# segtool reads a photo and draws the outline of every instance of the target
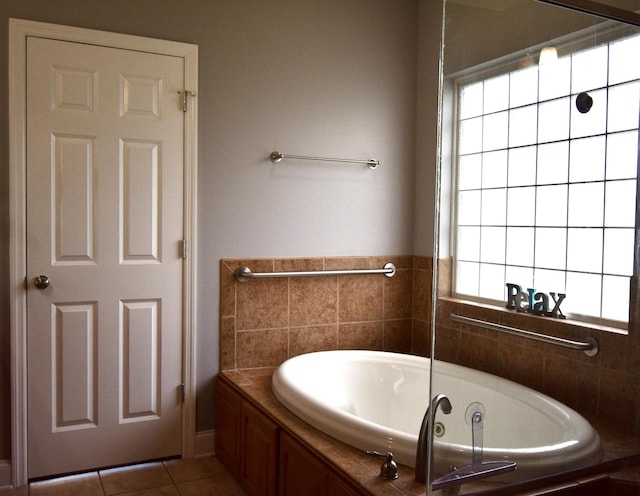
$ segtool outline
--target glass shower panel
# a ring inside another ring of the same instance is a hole
[[[441,201],[437,209],[440,229],[434,250],[438,257],[433,315],[433,357],[432,395],[447,394],[453,412],[435,412],[436,434],[432,480],[447,475],[436,470],[447,465],[447,442],[460,458],[468,455],[470,479],[464,479],[462,494],[486,493],[494,488],[547,477],[570,481],[573,471],[640,454],[640,363],[634,350],[640,349],[640,322],[630,320],[634,283],[638,275],[638,162],[640,107],[640,26],[611,19],[623,9],[640,12],[640,0],[609,0],[602,2],[575,0],[443,0],[439,150]],[[574,424],[531,424],[543,409],[535,405],[529,414],[503,395],[506,379],[582,420]],[[437,362],[448,362],[489,373],[486,385],[470,385],[438,375]],[[481,439],[484,461],[517,461],[517,471],[476,477],[483,469],[475,445]],[[601,344],[596,355],[565,347],[592,338]],[[552,450],[559,446],[579,446],[580,454]],[[629,407],[624,415],[609,408],[610,401]],[[580,440],[572,429],[578,424],[590,434]],[[474,430],[472,420],[479,411],[483,431]],[[539,452],[536,460],[520,454]],[[601,7],[599,16],[586,10]],[[543,343],[530,339],[551,336]]]

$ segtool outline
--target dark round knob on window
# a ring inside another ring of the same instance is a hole
[[[582,92],[577,95],[576,100],[576,106],[579,112],[583,114],[589,112],[593,104],[593,100],[591,96],[586,92]]]

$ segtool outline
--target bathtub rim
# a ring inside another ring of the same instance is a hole
[[[574,468],[577,461],[586,458],[590,459],[589,464],[601,461],[603,448],[598,432],[581,414],[561,402],[538,391],[505,378],[465,366],[419,356],[394,352],[363,350],[331,350],[309,353],[292,357],[281,364],[273,373],[271,383],[272,392],[279,402],[298,417],[329,436],[346,443],[358,449],[384,451],[384,440],[388,441],[388,450],[393,452],[397,461],[410,467],[414,466],[415,448],[417,433],[413,435],[387,427],[382,428],[377,424],[340,409],[320,410],[303,408],[298,406],[304,402],[317,406],[322,404],[306,392],[285,388],[283,374],[302,360],[321,360],[328,355],[346,357],[350,355],[364,359],[374,358],[378,361],[396,363],[400,359],[414,365],[423,366],[427,363],[434,363],[435,367],[451,368],[461,374],[467,371],[508,387],[517,386],[552,404],[561,406],[568,414],[567,422],[572,421],[587,427],[588,436],[582,437],[575,447],[565,447],[561,450],[563,443],[553,445],[541,446],[538,451],[547,455],[529,463],[527,469],[518,469],[519,475],[532,471],[540,472],[552,460]],[[470,449],[470,445],[447,444],[447,462],[452,458],[458,466],[463,466],[470,461],[459,453]],[[536,448],[509,449],[499,448],[500,453],[510,453],[516,455],[536,453]],[[485,447],[485,460],[492,459],[497,449]],[[443,444],[435,440],[436,445],[442,448]],[[363,428],[355,431],[352,425]],[[575,432],[579,427],[572,424]],[[508,459],[502,456],[498,459]]]

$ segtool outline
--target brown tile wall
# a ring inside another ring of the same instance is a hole
[[[637,321],[628,334],[611,329],[607,330],[574,322],[517,313],[502,307],[474,304],[450,298],[450,289],[441,287],[437,309],[436,358],[482,370],[526,385],[555,398],[576,410],[600,428],[612,428],[623,436],[640,437],[640,331]],[[576,340],[592,337],[599,342],[599,353],[591,358],[582,352],[530,340],[451,321],[448,316],[453,313],[545,334]],[[439,281],[450,280],[450,260],[441,260],[439,264]]]
[[[391,257],[342,257],[330,258],[221,260],[220,365],[222,370],[228,370],[277,366],[288,358],[307,352],[336,349],[371,349],[430,355],[431,292],[433,271],[431,257],[395,256]],[[437,309],[436,358],[486,371],[518,382],[550,395],[575,409],[598,426],[613,426],[624,435],[640,435],[640,333],[621,334],[560,320],[514,313],[503,308],[471,304],[450,298],[450,261],[445,259],[439,262],[439,297]],[[601,348],[597,356],[591,358],[580,352],[453,322],[447,316],[454,313],[572,339],[597,338]],[[249,266],[253,272],[378,268],[390,261],[396,265],[397,272],[394,278],[371,275],[263,279],[241,283],[235,282],[234,271],[239,266]]]
[[[425,342],[425,338],[415,339],[412,330],[413,298],[413,256],[395,256],[391,257],[342,257],[330,258],[221,260],[221,280],[220,367],[225,370],[276,366],[288,358],[307,352],[338,349],[368,349],[412,353],[414,341]],[[382,268],[387,262],[394,262],[397,272],[393,278],[377,275],[328,276],[307,278],[269,278],[240,283],[235,280],[234,272],[237,267],[248,266],[254,272],[328,270]]]

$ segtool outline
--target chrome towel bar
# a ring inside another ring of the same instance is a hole
[[[311,160],[332,162],[353,163],[362,164],[367,165],[370,169],[374,169],[381,164],[381,161],[373,159],[349,159],[331,158],[307,156],[293,155],[286,155],[276,151],[273,151],[270,155],[271,162],[275,163],[279,163],[282,159],[286,158],[302,160]]]
[[[582,351],[589,356],[595,356],[599,349],[597,339],[590,337],[585,338],[585,341],[576,341],[534,332],[485,321],[455,314],[450,314],[450,319],[455,322],[474,325],[499,332],[522,337],[563,347]]]
[[[238,282],[246,282],[252,279],[282,277],[300,277],[319,276],[352,275],[383,274],[387,277],[394,277],[396,270],[394,263],[386,263],[382,269],[363,269],[341,270],[302,271],[265,272],[257,273],[252,272],[248,267],[240,267],[235,270],[235,277]]]

